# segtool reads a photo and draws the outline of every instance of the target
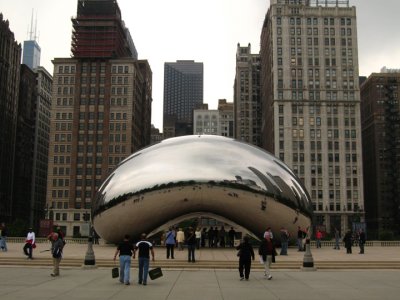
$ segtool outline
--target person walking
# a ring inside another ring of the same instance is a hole
[[[317,230],[316,233],[316,248],[321,248],[321,246],[322,232],[319,230]]]
[[[335,227],[335,231],[334,235],[335,239],[335,244],[334,249],[339,250],[340,250],[340,233],[338,229],[336,228]]]
[[[200,228],[198,226],[195,232],[196,245],[196,249],[200,249],[201,237],[202,233]]]
[[[206,230],[208,229],[204,228],[203,229],[201,233],[201,247],[204,248],[206,244],[207,232]]]
[[[62,257],[62,254],[64,245],[62,237],[57,233],[52,233],[51,237],[52,239],[52,245],[51,250],[53,261],[53,273],[51,273],[51,276],[54,277],[59,276],[60,274],[59,268]]]
[[[300,226],[298,226],[297,238],[298,250],[299,251],[303,251],[303,240],[305,236],[305,234],[303,230],[302,230]]]
[[[288,255],[287,251],[288,249],[289,234],[287,230],[283,227],[282,227],[280,231],[281,247],[280,255]]]
[[[139,262],[138,271],[138,284],[148,285],[147,284],[147,279],[149,266],[150,256],[150,252],[151,254],[153,263],[155,260],[153,246],[146,238],[146,234],[142,232],[141,236],[141,240],[135,245],[133,255],[134,259],[136,255],[136,251],[138,251],[138,258]]]
[[[181,252],[183,249],[183,245],[185,237],[184,233],[182,229],[183,228],[179,228],[179,229],[176,235],[176,239],[178,244],[178,248]]]
[[[226,232],[224,226],[221,226],[221,229],[219,231],[219,244],[221,248],[225,248],[225,238]]]
[[[228,232],[229,241],[229,245],[232,249],[234,247],[235,233],[235,231],[233,227],[232,226]]]
[[[235,248],[240,251],[238,252],[239,260],[239,269],[240,281],[245,280],[243,279],[249,280],[250,271],[251,267],[251,261],[254,260],[254,251],[252,246],[249,242],[249,237],[245,236],[242,243],[238,246]]]
[[[260,256],[263,263],[264,267],[265,270],[264,275],[269,280],[273,279],[270,271],[271,263],[276,261],[275,260],[275,256],[272,242],[269,235],[267,235],[261,242],[258,253]]]
[[[195,261],[195,257],[196,241],[195,232],[194,232],[192,227],[189,227],[188,233],[187,235],[186,242],[188,249],[188,262],[190,262],[194,263]]]
[[[209,248],[212,248],[214,243],[214,231],[213,227],[210,227],[208,230],[208,244]]]
[[[1,249],[3,252],[7,252],[7,242],[8,230],[4,222],[2,222],[0,228],[0,245]]]
[[[175,236],[175,232],[171,226],[167,232],[166,231],[165,238],[166,239],[165,242],[167,251],[166,256],[168,260],[171,256],[171,259],[174,259],[174,249],[176,242]]]
[[[35,234],[32,229],[33,228],[29,228],[28,231],[24,247],[23,248],[24,253],[27,257],[28,255],[27,259],[33,259],[33,249],[36,248],[35,241]]]
[[[348,230],[345,235],[343,239],[343,241],[345,244],[346,252],[347,254],[351,254],[352,252],[352,234],[350,230]]]
[[[213,243],[213,247],[217,248],[218,247],[219,235],[219,231],[217,227],[218,226],[215,226],[213,235],[214,239]]]
[[[364,247],[366,242],[366,238],[365,233],[363,229],[360,229],[359,234],[359,246],[360,250],[359,254],[364,254]]]
[[[119,281],[124,284],[129,286],[130,282],[130,278],[131,258],[134,252],[134,248],[130,241],[130,237],[129,235],[125,235],[123,240],[118,246],[115,253],[113,260],[115,261],[118,254],[119,254],[120,272]]]

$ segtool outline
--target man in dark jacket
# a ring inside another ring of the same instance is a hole
[[[346,251],[347,254],[351,254],[352,252],[352,234],[350,230],[348,230],[345,235],[343,239],[343,241],[345,245]]]
[[[252,246],[249,242],[249,238],[247,236],[243,238],[243,243],[242,243],[235,248],[240,251],[238,253],[239,259],[239,270],[240,280],[245,280],[243,279],[249,280],[249,276],[251,267],[251,260],[254,260],[254,251]],[[243,268],[244,270],[244,276],[243,273]]]
[[[195,262],[195,258],[196,240],[195,233],[192,227],[189,227],[189,229],[187,235],[186,242],[188,250],[188,262]]]
[[[359,244],[360,250],[359,254],[364,254],[364,248],[366,240],[365,233],[362,228],[361,230],[360,228],[359,235]]]
[[[269,235],[267,235],[261,242],[258,253],[262,258],[265,270],[264,276],[268,278],[268,280],[272,280],[272,276],[270,272],[270,267],[272,262],[275,262],[275,253],[272,241],[271,240]]]

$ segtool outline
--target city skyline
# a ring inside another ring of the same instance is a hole
[[[239,0],[223,0],[215,1],[207,0],[200,2],[177,0],[166,1],[150,0],[145,2],[122,0],[118,0],[123,19],[131,34],[139,55],[139,59],[147,59],[153,72],[153,90],[152,123],[161,130],[163,119],[163,68],[165,62],[190,59],[204,63],[204,102],[209,104],[210,109],[216,109],[219,99],[224,98],[233,102],[233,86],[235,74],[235,59],[237,42],[244,46],[251,42],[253,53],[258,53],[262,23],[269,6],[269,0],[253,0],[249,1]],[[1,12],[4,18],[10,22],[10,29],[14,32],[15,38],[22,45],[28,39],[32,13],[37,20],[38,42],[42,50],[41,64],[53,75],[52,59],[60,57],[69,57],[71,52],[70,38],[72,33],[71,17],[76,16],[77,0],[58,2],[47,0],[34,2],[23,0],[8,1],[0,0]],[[360,76],[368,76],[374,72],[379,72],[381,67],[400,68],[400,39],[396,33],[400,21],[396,16],[400,3],[395,0],[385,0],[385,9],[382,9],[382,2],[370,0],[350,0],[350,5],[357,7],[359,58]]]

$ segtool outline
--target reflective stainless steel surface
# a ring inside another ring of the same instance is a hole
[[[123,161],[119,165],[105,181],[99,190],[93,206],[93,223],[98,234],[107,241],[114,242],[121,240],[124,234],[138,235],[143,232],[150,232],[174,219],[181,219],[188,215],[200,212],[205,214],[209,213],[230,220],[234,223],[247,229],[255,235],[260,236],[268,225],[277,231],[283,226],[295,234],[298,226],[306,227],[310,225],[312,212],[309,197],[303,185],[289,168],[279,159],[257,147],[236,140],[218,136],[203,136],[187,136],[168,139],[150,147],[140,150]]]

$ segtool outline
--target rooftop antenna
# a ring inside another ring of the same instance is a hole
[[[38,36],[37,35],[37,13],[36,11],[35,22],[35,27],[34,36],[34,40],[37,40]]]
[[[33,30],[33,10],[32,8],[31,21],[31,22],[29,34],[29,40],[32,40]]]

